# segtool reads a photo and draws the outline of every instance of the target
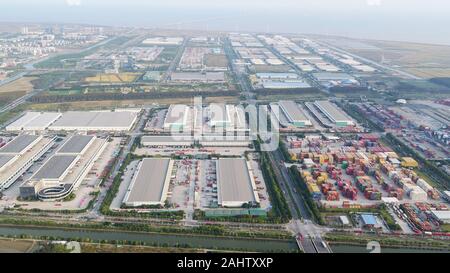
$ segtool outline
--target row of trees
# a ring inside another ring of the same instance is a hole
[[[60,95],[42,95],[34,96],[29,99],[29,102],[36,103],[59,103],[63,102],[86,101],[95,101],[118,100],[140,100],[149,99],[186,98],[190,98],[198,96],[209,97],[215,97],[236,96],[238,95],[237,91],[206,91],[184,92],[180,92],[157,92],[135,93],[130,93],[126,94],[120,93],[100,93],[82,94]]]

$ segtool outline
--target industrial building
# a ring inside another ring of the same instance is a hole
[[[310,87],[312,86],[305,82],[300,80],[292,81],[278,81],[266,80],[262,82],[262,87],[266,89],[301,89],[312,88]]]
[[[127,131],[131,129],[137,120],[137,111],[117,111],[113,112],[109,111],[101,112],[90,112],[74,111],[65,113],[47,112],[43,113],[33,112],[28,112],[24,115],[6,127],[6,131],[43,131],[47,130],[62,131],[87,131],[91,130],[104,131]]]
[[[332,103],[329,101],[316,101],[314,104],[326,117],[338,127],[352,126],[356,125],[355,124],[352,119],[345,114],[345,113]]]
[[[280,100],[279,105],[290,124],[291,124],[297,127],[303,127],[312,126],[312,122],[306,117],[304,113],[294,101],[281,101]]]
[[[194,139],[192,136],[180,135],[176,135],[174,136],[143,136],[141,139],[141,145],[147,147],[160,147],[164,146],[169,147],[190,147],[194,145]]]
[[[218,204],[223,207],[241,207],[247,204],[256,205],[260,203],[259,197],[256,190],[255,182],[248,163],[245,159],[228,158],[218,159],[216,164],[217,174],[218,200]]]
[[[375,216],[371,214],[361,214],[360,217],[363,227],[368,228],[373,228],[377,226],[377,221]]]
[[[200,139],[199,144],[204,147],[249,147],[252,143],[252,141],[249,136],[204,136]]]
[[[62,117],[49,127],[48,130],[61,131],[128,131],[132,129],[137,120],[137,113],[133,111],[117,111],[113,112],[109,111],[103,112],[93,112],[71,111],[62,114]]]
[[[359,86],[360,84],[357,79],[356,79],[352,76],[346,73],[322,72],[318,72],[320,73],[314,73],[313,76],[323,85],[328,88],[336,86]],[[324,68],[323,66],[322,69]]]
[[[73,135],[75,136],[70,137],[64,144],[57,152],[59,154],[84,154],[85,152],[95,140],[95,136]]]
[[[190,112],[191,111],[189,107],[185,105],[171,105],[169,108],[165,118],[164,125],[164,130],[169,131],[182,131],[188,129],[188,120]]]
[[[99,138],[92,136],[84,136],[74,135],[64,142],[63,146],[61,147],[35,172],[31,178],[23,183],[20,188],[20,195],[24,198],[36,197],[41,200],[46,201],[51,201],[64,199],[74,190],[78,188],[91,169],[95,162],[102,153],[108,144],[107,139]]]
[[[183,37],[152,37],[144,40],[142,43],[146,45],[150,45],[169,46],[175,46],[180,45],[183,43],[184,39]]]
[[[163,206],[166,200],[174,163],[172,160],[168,159],[144,158],[138,165],[137,172],[133,178],[123,201],[126,206],[138,207],[143,206]]]
[[[435,220],[436,219],[439,223],[446,224],[450,224],[450,211],[446,210],[431,210],[431,214]]]
[[[53,113],[49,112],[45,113],[31,112],[27,112],[27,113],[6,127],[6,131],[44,131],[52,124],[63,115],[60,113]]]
[[[48,137],[23,135],[15,138],[0,149],[0,192],[7,189],[20,177],[32,166],[34,162],[38,160],[54,143],[55,137]]]
[[[276,79],[277,80],[283,80],[294,79],[298,79],[299,77],[299,75],[294,73],[256,73],[257,78],[261,79],[270,80]]]
[[[209,121],[209,125],[212,131],[225,132],[231,132],[231,131],[244,134],[249,131],[246,121],[244,108],[238,106],[222,104],[212,104],[207,108],[207,112]]]
[[[171,80],[176,82],[197,83],[195,82],[210,83],[221,83],[226,81],[225,74],[224,72],[204,72],[206,73],[198,72],[175,72],[171,74]]]

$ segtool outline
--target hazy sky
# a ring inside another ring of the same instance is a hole
[[[367,38],[399,40],[450,44],[450,0],[276,0],[272,1],[262,0],[165,0],[161,1],[147,0],[0,0],[0,21],[17,22],[57,22],[156,27],[173,27],[226,30],[288,32],[330,34]]]

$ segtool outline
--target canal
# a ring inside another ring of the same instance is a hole
[[[235,249],[259,252],[279,252],[296,251],[298,248],[294,239],[290,240],[255,239],[215,237],[198,235],[182,235],[172,234],[146,233],[119,231],[110,231],[71,229],[31,227],[18,227],[0,226],[0,236],[9,237],[14,236],[18,237],[22,235],[31,236],[35,238],[49,237],[51,236],[60,239],[70,240],[73,239],[86,238],[92,241],[99,241],[106,240],[111,241],[115,240],[120,241],[125,241],[142,242],[149,245],[165,245],[169,246],[184,245],[188,245],[194,248],[219,249]]]

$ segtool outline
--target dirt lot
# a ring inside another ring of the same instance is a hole
[[[228,61],[225,54],[209,54],[205,55],[205,65],[208,67],[227,67],[228,65]]]
[[[137,78],[141,76],[141,74],[139,73],[120,73],[116,74],[100,74],[94,77],[88,77],[86,78],[86,82],[93,82],[112,83],[127,83],[134,82]]]
[[[0,239],[0,253],[23,253],[27,252],[31,250],[35,244],[35,242],[30,240],[20,240],[4,239]]]
[[[38,78],[36,77],[22,77],[22,78],[2,86],[0,86],[0,94],[7,93],[24,93],[32,91],[33,87],[32,81]]]

